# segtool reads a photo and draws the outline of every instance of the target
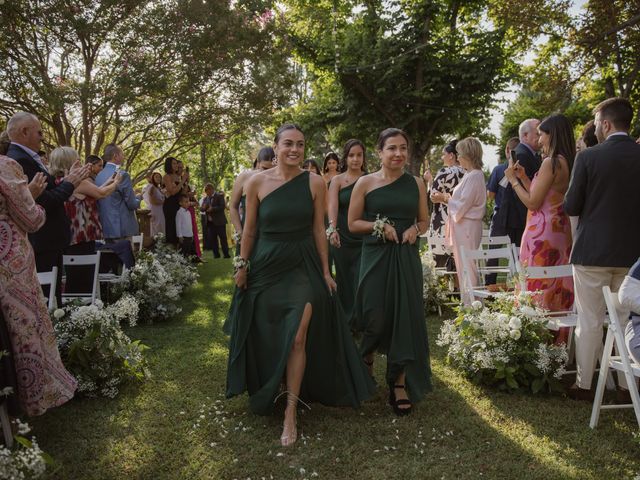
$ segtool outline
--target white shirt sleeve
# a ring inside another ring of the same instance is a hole
[[[619,290],[618,298],[622,306],[640,315],[640,280],[627,275],[624,280]]]

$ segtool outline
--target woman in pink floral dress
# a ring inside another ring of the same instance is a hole
[[[523,168],[518,165],[510,165],[505,174],[511,183],[515,192],[529,210],[521,246],[520,259],[523,266],[546,266],[565,265],[569,263],[572,241],[570,221],[563,208],[564,197],[568,187],[575,154],[575,142],[571,125],[564,115],[552,115],[539,124],[540,142],[545,157],[536,176],[530,182]],[[538,301],[540,306],[550,311],[566,311],[572,308],[574,301],[573,277],[555,279],[534,279],[527,281],[527,290],[542,292]],[[570,328],[564,328],[556,334],[556,343],[567,343]]]
[[[0,305],[9,333],[13,358],[18,382],[18,398],[21,407],[28,416],[42,415],[48,409],[63,404],[72,398],[76,389],[76,380],[64,367],[60,358],[47,306],[37,278],[33,251],[26,234],[37,231],[45,222],[45,211],[35,203],[27,183],[26,177],[18,163],[4,156],[0,156]]]

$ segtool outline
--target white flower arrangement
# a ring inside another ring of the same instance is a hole
[[[561,390],[560,380],[564,372],[568,357],[566,345],[555,345],[551,343],[553,337],[547,327],[549,320],[546,311],[534,306],[531,293],[498,293],[493,303],[479,308],[474,304],[470,308],[460,307],[458,318],[444,322],[436,344],[447,348],[447,360],[479,383],[497,386],[502,389],[512,390],[526,388],[536,393],[544,389],[551,390]]]
[[[437,312],[439,308],[443,306],[448,301],[447,290],[444,279],[436,274],[436,263],[430,249],[426,249],[421,256],[421,260],[423,276],[423,295],[425,310],[428,312]]]
[[[181,312],[178,302],[184,290],[195,283],[198,278],[197,269],[185,257],[174,250],[163,241],[161,236],[156,241],[155,252],[144,251],[137,257],[135,266],[124,274],[122,280],[116,287],[117,293],[127,292],[136,298],[139,308],[139,317],[148,322],[161,321],[172,317]]]
[[[138,302],[130,295],[123,295],[117,302],[106,307],[94,304],[86,306],[70,305],[53,312],[53,321],[58,347],[65,367],[78,379],[78,392],[91,396],[100,395],[114,398],[118,393],[117,386],[129,379],[143,379],[148,375],[144,353],[147,347],[137,341],[133,341],[122,331],[121,323],[127,322],[131,326],[135,326],[138,314]],[[59,310],[63,311],[64,315],[60,315]]]

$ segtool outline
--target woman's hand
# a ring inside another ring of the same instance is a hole
[[[384,226],[384,236],[385,240],[394,242],[395,243],[399,243],[396,231],[394,227],[392,225],[385,223]]]
[[[235,282],[237,287],[246,290],[247,286],[247,273],[246,268],[239,268],[234,275]]]
[[[341,246],[340,241],[340,237],[338,233],[339,232],[334,232],[329,236],[329,241],[332,246],[336,248],[340,248]]]
[[[412,225],[407,229],[403,232],[402,238],[402,242],[403,244],[408,243],[411,245],[415,244],[415,243],[417,239],[417,232],[416,228]]]
[[[431,193],[430,198],[433,203],[447,203],[449,196],[448,194],[436,191],[435,191]]]
[[[43,172],[39,172],[34,175],[32,181],[28,185],[28,187],[33,199],[36,200],[42,193],[46,189],[47,183],[47,178]]]
[[[332,293],[336,292],[337,288],[337,284],[333,278],[329,273],[325,273],[324,276],[325,281],[328,288],[331,293]]]
[[[426,169],[423,175],[423,178],[426,184],[428,190],[430,188],[433,181],[433,177],[429,169]]]

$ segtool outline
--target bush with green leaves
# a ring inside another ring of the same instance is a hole
[[[421,255],[421,259],[423,275],[423,295],[425,310],[428,313],[438,312],[440,308],[444,307],[449,300],[447,294],[447,290],[446,282],[443,277],[437,275],[436,270],[436,263],[431,250],[427,248]]]
[[[561,378],[564,373],[568,357],[566,345],[553,345],[553,336],[549,329],[554,327],[555,323],[548,316],[547,312],[535,306],[529,292],[519,294],[509,293],[496,294],[495,300],[484,306],[478,301],[473,302],[472,307],[460,307],[458,316],[453,320],[444,321],[436,344],[447,348],[447,360],[476,382],[506,390],[515,390],[526,389],[534,393],[545,391],[562,391]]]

